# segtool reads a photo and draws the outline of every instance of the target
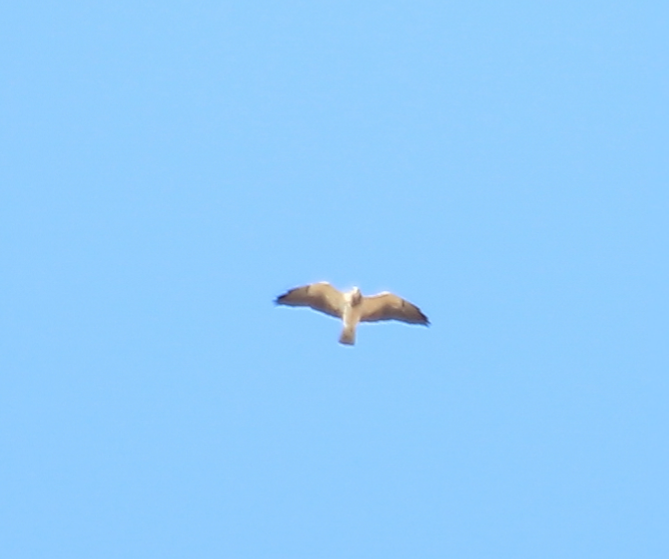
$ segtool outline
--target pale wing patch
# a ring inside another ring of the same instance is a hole
[[[335,317],[341,318],[344,306],[344,295],[327,282],[321,282],[295,288],[278,297],[275,301],[276,304],[292,306],[305,306]]]
[[[393,294],[384,292],[377,295],[369,297],[364,297],[362,304],[361,315],[361,321],[366,322],[370,322],[388,320],[396,320],[413,324],[429,325],[429,320],[420,310],[417,306]]]

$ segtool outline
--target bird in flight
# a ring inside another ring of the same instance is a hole
[[[429,325],[429,320],[418,307],[392,293],[384,292],[371,296],[363,296],[359,288],[355,287],[349,292],[342,293],[327,282],[320,282],[292,289],[275,299],[275,304],[293,306],[305,306],[343,320],[343,329],[338,342],[347,345],[354,345],[357,324],[361,322],[372,322],[388,320],[396,320],[412,324]]]

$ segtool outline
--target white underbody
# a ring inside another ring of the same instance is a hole
[[[350,292],[344,294],[344,306],[342,314],[343,328],[339,343],[343,343],[347,345],[354,345],[356,327],[360,321],[361,315],[361,305],[354,306],[352,303],[352,299],[355,294],[360,292],[355,288]]]

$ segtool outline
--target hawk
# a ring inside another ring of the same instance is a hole
[[[359,288],[355,287],[349,292],[342,293],[326,281],[294,288],[276,298],[274,302],[278,305],[299,306],[305,306],[343,320],[343,328],[339,340],[341,344],[354,345],[357,324],[361,322],[373,322],[387,320],[396,320],[412,324],[429,325],[429,320],[418,307],[390,292],[384,292],[371,296],[363,296]]]

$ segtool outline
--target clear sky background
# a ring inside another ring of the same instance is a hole
[[[0,557],[52,558],[664,558],[669,557],[669,3],[657,1],[250,1],[242,2],[12,2],[2,9],[0,33]],[[430,329],[393,323],[361,326],[355,348],[340,346],[338,322],[308,310],[274,307],[273,297],[292,287],[321,279],[370,294],[387,288],[419,305],[433,321]]]

